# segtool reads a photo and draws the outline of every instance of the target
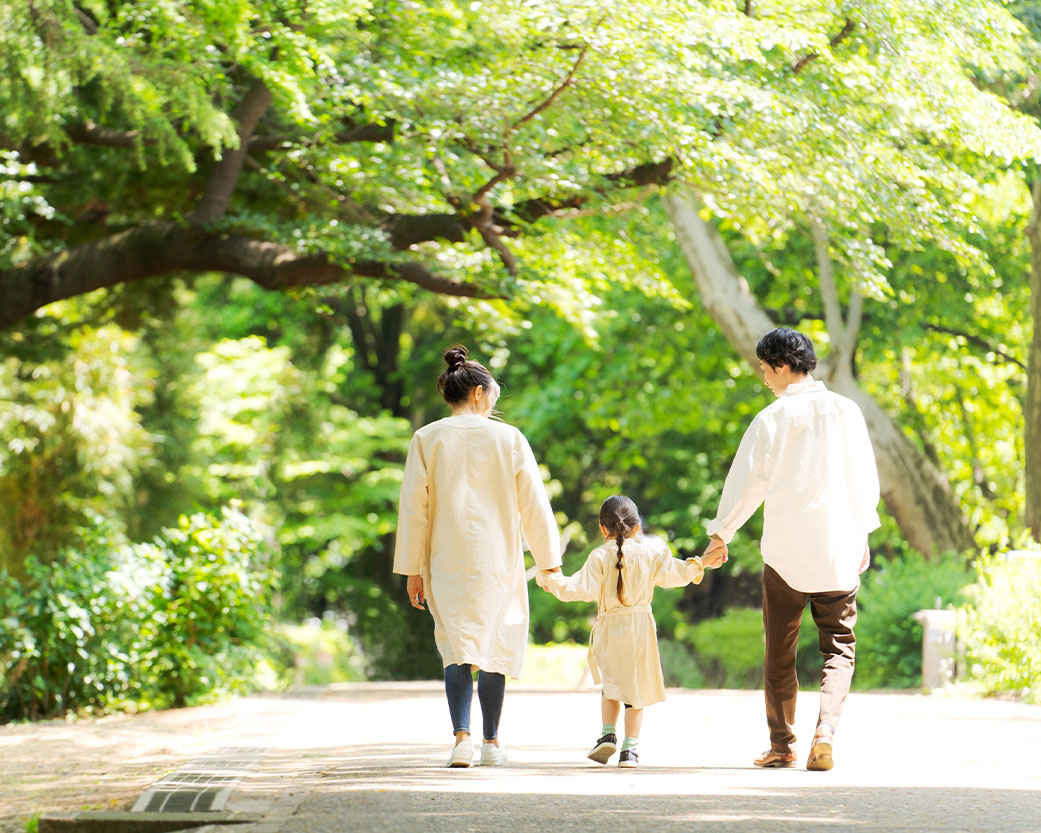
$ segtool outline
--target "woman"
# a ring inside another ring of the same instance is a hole
[[[393,572],[408,576],[407,589],[412,606],[422,610],[426,601],[434,620],[434,637],[445,666],[445,687],[456,741],[447,765],[454,767],[471,767],[474,752],[470,737],[469,720],[473,689],[472,670],[478,670],[478,693],[482,710],[484,737],[480,755],[480,765],[502,765],[507,753],[497,739],[506,675],[519,677],[528,639],[528,600],[521,540],[521,525],[538,568],[555,571],[561,565],[559,533],[531,448],[519,429],[490,419],[500,388],[485,366],[467,359],[467,350],[459,345],[444,352],[447,367],[438,380],[438,388],[452,415],[420,428],[413,437],[404,469]]]

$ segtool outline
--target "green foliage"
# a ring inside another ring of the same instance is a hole
[[[25,557],[34,552],[46,561],[59,547],[74,543],[77,529],[91,525],[91,518],[100,515],[113,519],[127,510],[133,490],[134,476],[150,451],[151,439],[142,427],[138,409],[149,401],[150,391],[140,363],[136,338],[117,327],[77,328],[45,350],[16,337],[11,354],[0,361],[0,493],[0,568],[17,574]],[[19,347],[30,355],[18,357]]]
[[[17,574],[27,554],[58,564],[63,546],[87,559],[84,531],[99,517],[137,542],[161,534],[161,520],[241,500],[280,570],[280,613],[293,621],[330,613],[348,622],[354,660],[369,676],[437,675],[429,618],[409,609],[389,569],[402,459],[411,429],[444,413],[433,389],[443,346],[460,339],[475,348],[504,382],[503,411],[533,442],[562,524],[573,534],[564,569],[575,571],[595,541],[595,507],[610,492],[628,492],[680,556],[697,552],[742,430],[771,397],[723,338],[696,297],[659,204],[620,173],[670,159],[674,178],[693,185],[716,215],[742,275],[775,318],[807,328],[826,349],[807,222],[828,226],[843,301],[855,289],[870,295],[855,363],[859,380],[949,474],[983,545],[1006,545],[1021,525],[1023,355],[1030,327],[1022,236],[1030,202],[1010,163],[1036,154],[1038,129],[986,90],[994,83],[1017,94],[1038,63],[1031,41],[1002,5],[987,1],[764,4],[750,17],[736,4],[580,0],[288,3],[283,0],[0,2],[0,220],[0,269],[158,219],[180,221],[190,212],[216,157],[238,144],[234,112],[259,78],[274,95],[219,229],[329,254],[339,264],[409,260],[504,295],[510,302],[435,298],[381,280],[277,294],[219,276],[137,284],[52,306],[0,341],[0,564]],[[656,595],[655,616],[685,678],[745,685],[757,672],[754,619],[760,516],[733,541],[730,564],[705,586]],[[587,640],[592,608],[532,594],[532,632],[537,640]],[[425,239],[402,251],[391,244],[396,219],[452,219],[451,240]],[[499,239],[520,261],[515,275],[472,226],[486,183]],[[887,597],[871,573],[863,597],[895,631],[907,601]],[[862,641],[915,658],[914,633],[898,642],[865,612]],[[217,677],[183,646],[171,646],[170,675],[190,698],[181,674]],[[871,543],[896,556],[905,546],[888,518]],[[683,631],[736,605],[697,639]],[[894,655],[878,679],[910,679]],[[858,684],[873,674],[869,647],[862,649]],[[357,128],[383,129],[383,141],[355,141]],[[107,146],[95,131],[113,131],[130,147]],[[907,579],[924,587],[928,566]],[[159,568],[145,546],[134,556]],[[177,611],[203,601],[178,597]]]
[[[181,519],[177,528],[165,530],[154,543],[120,546],[100,532],[80,550],[66,550],[49,565],[28,558],[23,581],[0,572],[0,663],[5,671],[0,694],[0,719],[43,718],[80,710],[181,705],[224,691],[244,689],[256,680],[270,611],[271,574],[267,568],[256,531],[240,512],[227,508],[219,520],[199,514]]]
[[[718,688],[757,688],[762,686],[765,647],[762,612],[752,608],[735,608],[728,611],[725,616],[707,620],[694,625],[677,627],[674,637],[694,661],[705,687]],[[817,632],[807,609],[803,616],[798,643],[796,667],[802,685],[814,685],[820,673],[821,661],[817,646]],[[694,674],[689,678],[696,681],[699,675]],[[678,651],[671,649],[674,656]]]
[[[147,615],[141,622],[148,671],[144,679],[147,690],[155,691],[153,702],[180,706],[214,692],[246,689],[255,677],[257,664],[263,659],[274,578],[268,566],[260,535],[248,518],[239,511],[226,509],[220,521],[201,513],[180,519],[177,528],[169,529],[153,544],[133,544],[135,560],[158,567],[157,581],[151,581],[146,590]]]
[[[968,603],[961,608],[959,636],[964,644],[968,681],[987,694],[1016,694],[1030,702],[1041,703],[1041,606],[1038,602],[1038,591],[1041,586],[1041,558],[1035,552],[1015,558],[985,556],[977,562],[977,580],[964,591]]]
[[[858,617],[856,628],[856,669],[853,686],[863,689],[886,688],[919,688],[922,680],[922,626],[912,618],[917,610],[960,604],[964,588],[972,579],[971,572],[963,557],[947,556],[935,561],[928,561],[919,554],[911,551],[895,559],[877,563],[863,577],[857,597]]]

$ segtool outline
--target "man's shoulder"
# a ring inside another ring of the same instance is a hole
[[[820,384],[812,390],[793,396],[782,396],[761,411],[760,415],[770,415],[776,418],[831,412],[852,413],[861,414],[861,410],[855,401]]]

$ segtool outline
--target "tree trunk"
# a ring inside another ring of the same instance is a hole
[[[1024,466],[1025,488],[1025,524],[1030,530],[1035,540],[1041,541],[1041,179],[1030,183],[1034,209],[1027,227],[1027,235],[1031,251],[1030,294],[1030,306],[1033,331],[1029,349],[1027,377],[1027,392],[1023,410],[1025,426],[1025,462]]]
[[[945,477],[884,410],[857,385],[846,363],[839,361],[824,370],[822,376],[831,389],[857,402],[864,414],[876,457],[883,499],[909,544],[927,556],[949,550],[961,551],[974,547],[972,534]],[[664,202],[684,255],[692,272],[703,304],[736,351],[754,366],[758,363],[754,348],[762,335],[775,326],[753,295],[734,264],[717,230],[699,216],[697,204],[689,194],[673,191],[665,195]],[[845,330],[836,341],[841,343]]]

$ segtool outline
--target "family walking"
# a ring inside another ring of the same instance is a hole
[[[644,534],[639,509],[629,496],[612,495],[600,506],[599,529],[603,539],[573,576],[562,575],[559,531],[532,451],[520,430],[491,418],[500,390],[492,374],[459,346],[447,350],[438,388],[452,414],[417,430],[405,463],[393,570],[404,576],[411,605],[432,614],[435,640],[445,668],[445,687],[455,740],[447,765],[467,768],[476,762],[469,724],[475,671],[483,726],[478,765],[504,765],[508,752],[498,738],[506,676],[520,677],[528,635],[528,599],[523,550],[531,550],[539,586],[565,601],[596,601],[599,609],[590,634],[588,661],[595,682],[602,684],[600,735],[587,757],[604,765],[618,752],[618,766],[636,767],[643,708],[666,698],[651,603],[654,588],[700,583],[705,569],[718,568],[727,560],[727,544],[758,507],[763,504],[763,617],[766,643],[764,685],[770,747],[752,762],[759,767],[792,767],[797,761],[793,724],[797,691],[796,652],[802,612],[809,603],[823,658],[819,717],[805,767],[814,771],[831,769],[833,738],[852,679],[855,653],[856,592],[869,558],[867,535],[878,526],[879,483],[867,430],[859,408],[812,377],[817,358],[807,336],[784,327],[765,334],[756,347],[763,379],[778,399],[755,416],[743,437],[725,482],[716,516],[706,529],[710,540],[703,556],[677,559],[664,541]],[[625,734],[618,744],[618,719]]]

